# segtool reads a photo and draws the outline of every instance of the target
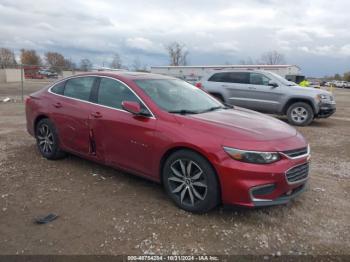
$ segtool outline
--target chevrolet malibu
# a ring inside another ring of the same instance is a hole
[[[108,73],[80,74],[60,81],[32,94],[26,100],[27,131],[36,139],[37,147],[43,157],[52,160],[62,158],[68,153],[147,178],[162,184],[169,197],[182,209],[193,212],[206,212],[220,204],[253,207],[282,204],[287,202],[304,191],[309,171],[310,149],[304,137],[289,125],[274,118],[246,109],[224,105],[204,91],[181,80],[154,74],[124,72]]]

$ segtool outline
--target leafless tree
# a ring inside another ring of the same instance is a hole
[[[64,69],[70,70],[74,70],[76,69],[76,65],[75,63],[70,60],[72,59],[65,59],[64,62]]]
[[[40,56],[37,54],[35,50],[31,50],[21,49],[21,56],[20,54],[21,59],[21,63],[27,65],[41,65],[42,63]]]
[[[83,71],[88,71],[92,69],[92,64],[90,60],[85,58],[81,60],[80,63],[80,69]]]
[[[336,73],[333,78],[335,80],[341,81],[342,80],[342,76],[338,73]]]
[[[147,65],[141,62],[139,58],[140,57],[136,57],[133,62],[131,67],[133,71],[138,72],[147,72]]]
[[[263,54],[262,54],[261,58],[259,62],[259,64],[273,65],[284,64],[286,63],[284,55],[275,50],[267,52]]]
[[[137,58],[135,58],[132,64],[132,70],[138,72],[136,71],[140,71],[142,67],[142,65],[140,60],[137,56]]]
[[[255,63],[251,57],[246,58],[248,59],[244,59],[239,61],[239,64],[244,65],[254,65]]]
[[[168,52],[170,61],[170,65],[173,66],[187,65],[187,61],[188,51],[186,50],[186,46],[177,42],[172,42],[174,43],[170,43],[166,48]]]
[[[114,69],[119,69],[123,68],[122,61],[119,54],[117,53],[116,52],[113,56],[112,63],[111,61],[110,67]]]
[[[349,72],[345,72],[343,76],[343,80],[349,82],[350,82],[350,70]]]
[[[16,65],[17,63],[15,57],[14,52],[7,48],[0,48],[0,68],[4,68]]]
[[[62,71],[62,70],[65,66],[65,64],[66,60],[62,54],[55,52],[48,52],[46,53],[45,54],[45,59],[48,66],[52,69],[58,72]]]

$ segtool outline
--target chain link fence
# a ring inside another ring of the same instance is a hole
[[[18,65],[10,67],[4,68],[0,68],[0,101],[4,102],[13,101],[24,101],[24,97],[54,82],[59,80],[76,74],[81,73],[81,71],[59,67],[49,68],[45,66],[31,65]]]

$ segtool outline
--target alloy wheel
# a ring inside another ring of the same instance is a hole
[[[295,107],[291,112],[291,116],[293,120],[297,123],[302,123],[306,121],[309,115],[307,110],[303,107]]]
[[[53,149],[54,141],[53,134],[48,125],[44,124],[42,124],[38,130],[38,136],[37,134],[38,144],[40,148],[43,153],[48,154],[52,153]]]
[[[171,193],[177,196],[180,200],[181,204],[193,206],[200,201],[204,200],[207,194],[208,188],[206,177],[202,170],[197,163],[192,160],[178,159],[171,164],[170,168],[171,172],[168,177],[169,184]]]

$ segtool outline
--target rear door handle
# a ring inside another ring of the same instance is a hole
[[[256,90],[256,87],[249,86],[248,89],[252,90]]]
[[[63,105],[59,102],[56,103],[52,105],[57,108],[61,108],[62,106]]]
[[[94,112],[90,114],[95,118],[101,118],[102,116],[103,115],[99,112]]]

